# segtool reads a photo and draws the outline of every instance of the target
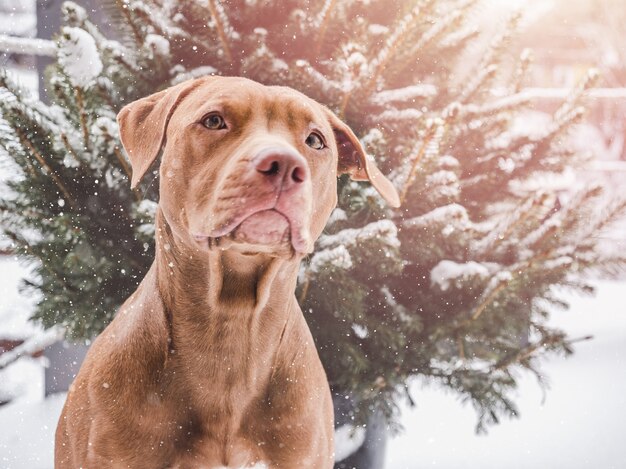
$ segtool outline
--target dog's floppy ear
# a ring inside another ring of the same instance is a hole
[[[400,198],[393,184],[382,173],[377,167],[374,162],[367,158],[365,151],[358,139],[349,127],[332,112],[327,111],[330,123],[333,130],[337,146],[339,159],[338,164],[338,174],[349,174],[351,179],[357,181],[369,181],[386,201],[391,206],[396,208],[400,206]]]
[[[202,83],[202,80],[189,80],[133,102],[122,108],[117,117],[121,141],[131,162],[132,170],[131,188],[135,188],[158,155],[162,147],[165,143],[167,126],[172,115],[177,106],[185,96]]]

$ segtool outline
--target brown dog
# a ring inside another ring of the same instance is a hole
[[[55,468],[109,468],[156,469],[175,468],[331,468],[333,463],[333,412],[328,383],[309,330],[294,295],[300,259],[311,251],[336,203],[336,173],[350,173],[355,181],[368,179],[394,207],[399,197],[390,182],[367,160],[360,143],[348,127],[324,107],[290,88],[264,86],[242,78],[205,77],[180,84],[125,106],[118,116],[122,141],[133,166],[132,186],[136,186],[163,148],[160,170],[160,199],[156,222],[156,260],[135,293],[127,300],[106,330],[95,340],[67,398],[56,432]]]

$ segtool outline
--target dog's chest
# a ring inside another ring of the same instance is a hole
[[[251,442],[241,439],[237,439],[224,446],[223,442],[199,438],[188,448],[181,451],[177,451],[173,458],[171,458],[172,464],[168,469],[269,469],[269,465],[264,461],[264,457]]]
[[[170,440],[172,468],[189,469],[234,469],[245,468],[264,469],[269,466],[260,464],[264,459],[264,443],[249,432],[250,426],[257,427],[249,420],[256,406],[252,401],[245,385],[236,379],[194,370],[194,380],[189,380],[180,376],[180,372],[172,373],[166,390],[159,399],[153,398],[153,405],[157,412],[175,422],[174,431]]]

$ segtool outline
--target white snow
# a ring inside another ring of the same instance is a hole
[[[368,27],[368,32],[373,35],[384,35],[388,34],[389,30],[389,28],[383,25],[377,24],[370,24]]]
[[[74,27],[63,27],[62,33],[58,48],[58,60],[63,69],[67,74],[72,85],[81,88],[86,88],[90,86],[94,80],[101,72],[103,67],[95,41],[93,37],[83,29]]]
[[[16,36],[33,37],[36,32],[36,0],[3,0],[1,6],[3,10],[0,15],[0,33]]]
[[[574,187],[579,180],[580,176],[571,168],[565,168],[561,173],[549,172],[535,172],[528,178],[524,180],[512,179],[508,185],[512,192],[519,195],[525,195],[547,190],[554,191],[566,191]]]
[[[170,44],[168,40],[161,35],[153,34],[147,34],[145,41],[145,45],[150,48],[159,56],[165,57],[169,56],[170,50]]]
[[[65,394],[61,393],[39,400],[25,399],[17,400],[0,408],[0,422],[2,422],[3,430],[0,434],[0,466],[9,469],[53,469],[54,434],[58,418],[65,400]]]
[[[319,247],[323,249],[340,245],[347,246],[357,245],[360,241],[375,238],[382,240],[385,244],[396,247],[399,246],[399,241],[397,238],[397,227],[391,220],[383,219],[369,224],[359,229],[345,229],[335,234],[321,236],[318,240]]]
[[[33,38],[25,38],[6,35],[0,35],[0,51],[11,53],[28,54],[46,56],[55,56],[57,51],[55,43],[49,40]]]
[[[345,211],[340,208],[335,208],[331,213],[326,226],[330,226],[335,223],[339,221],[342,221],[347,220],[347,215]]]
[[[0,303],[0,338],[11,339],[24,339],[38,333],[42,330],[39,326],[29,321],[28,318],[37,299],[31,295],[23,295],[19,293],[19,286],[21,279],[27,276],[29,271],[24,265],[19,263],[13,257],[6,257],[0,257],[0,297],[2,300]]]
[[[21,344],[11,350],[0,355],[0,370],[15,362],[23,357],[31,355],[63,339],[64,335],[64,330],[60,327],[55,327],[44,331],[37,333],[30,337]]]
[[[98,146],[102,145],[103,143],[107,143],[107,149],[109,152],[113,152],[116,146],[116,142],[110,137],[118,137],[119,133],[119,128],[113,116],[99,116],[95,121],[91,127],[90,133]]]
[[[516,166],[515,162],[513,159],[509,158],[504,158],[500,157],[498,161],[498,167],[504,172],[509,174],[512,173]]]
[[[44,393],[44,374],[45,358],[40,358],[24,357],[10,366],[4,369],[0,369],[0,402],[8,402],[14,399],[36,401],[40,401]]]
[[[397,109],[390,109],[385,111],[378,115],[377,120],[390,121],[396,121],[398,122],[407,120],[411,121],[412,120],[416,121],[422,118],[424,114],[421,110],[412,108],[399,110]]]
[[[406,220],[402,223],[404,227],[421,228],[425,228],[434,224],[449,223],[447,224],[453,223],[460,228],[465,228],[471,224],[466,209],[462,205],[454,203],[439,207],[438,207],[423,215]]]
[[[365,440],[365,429],[361,427],[357,427],[347,424],[340,427],[335,430],[335,461],[341,461],[357,451],[363,444]]]
[[[385,90],[377,93],[373,96],[372,101],[377,104],[386,104],[396,102],[415,102],[416,99],[421,99],[436,96],[437,94],[437,89],[434,85],[428,84],[418,84],[398,89]]]
[[[353,265],[351,257],[348,251],[344,245],[340,245],[330,249],[326,249],[316,252],[312,257],[309,266],[310,271],[315,273],[326,269],[328,265],[330,265],[342,269],[350,269]]]
[[[619,469],[626,467],[626,450],[623,443],[626,430],[626,376],[623,372],[626,361],[626,310],[624,306],[624,282],[603,282],[598,285],[597,298],[565,295],[572,305],[572,310],[554,313],[550,323],[576,337],[592,334],[595,339],[575,345],[576,352],[572,358],[551,357],[542,368],[551,383],[545,401],[533,375],[523,375],[515,400],[521,412],[520,419],[504,420],[484,437],[474,434],[475,413],[471,406],[462,404],[456,396],[435,386],[415,381],[410,388],[417,407],[402,406],[402,422],[406,431],[388,442],[385,469],[414,469],[428,467],[451,469],[527,469],[531,468],[584,469],[592,468]]]
[[[156,211],[158,207],[158,203],[154,201],[148,199],[144,199],[139,202],[136,208],[137,212],[147,217],[154,219],[156,215]]]
[[[211,66],[204,66],[198,67],[188,71],[183,71],[183,69],[178,65],[171,70],[172,75],[176,78],[171,79],[171,84],[174,85],[181,83],[187,80],[217,73],[217,69]]]
[[[437,285],[441,290],[446,291],[452,285],[459,288],[463,286],[464,282],[475,277],[485,278],[490,275],[490,271],[485,265],[472,261],[465,263],[459,263],[449,260],[442,260],[431,270],[430,277],[431,283]]]
[[[358,324],[352,324],[352,326],[351,327],[357,337],[363,339],[367,338],[369,334],[368,328],[365,326]]]

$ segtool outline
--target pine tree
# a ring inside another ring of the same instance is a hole
[[[1,200],[2,226],[20,255],[33,263],[34,276],[26,285],[41,297],[33,317],[47,327],[61,323],[72,338],[91,338],[103,329],[146,272],[153,257],[153,217],[158,196],[154,179],[149,177],[137,191],[130,190],[128,162],[119,141],[114,115],[124,104],[185,79],[206,74],[241,75],[263,83],[292,86],[331,108],[357,132],[366,148],[400,191],[403,204],[397,211],[386,206],[369,186],[340,179],[340,202],[314,252],[302,266],[297,294],[313,333],[334,391],[355,397],[360,405],[356,420],[380,410],[392,421],[399,399],[408,395],[408,379],[419,376],[453,390],[476,407],[479,431],[505,415],[518,415],[511,396],[521,369],[542,378],[537,365],[547,353],[571,354],[573,339],[546,324],[553,307],[566,307],[555,286],[592,294],[587,278],[590,272],[616,273],[626,264],[624,255],[601,253],[597,236],[626,211],[626,201],[607,201],[600,186],[560,194],[549,188],[529,191],[528,184],[537,174],[558,174],[587,160],[567,147],[566,135],[583,116],[582,99],[596,77],[591,73],[553,115],[551,124],[538,134],[521,133],[513,125],[530,103],[523,87],[531,56],[511,57],[507,45],[520,17],[512,17],[474,63],[467,54],[478,40],[474,19],[479,6],[476,0],[407,0],[394,3],[323,0],[254,1],[116,0],[113,11],[120,22],[120,40],[104,37],[80,6],[68,1],[63,8],[65,23],[57,38],[57,61],[46,73],[53,104],[47,105],[22,93],[5,75],[0,78],[0,147],[17,174],[10,186],[13,195]]]

